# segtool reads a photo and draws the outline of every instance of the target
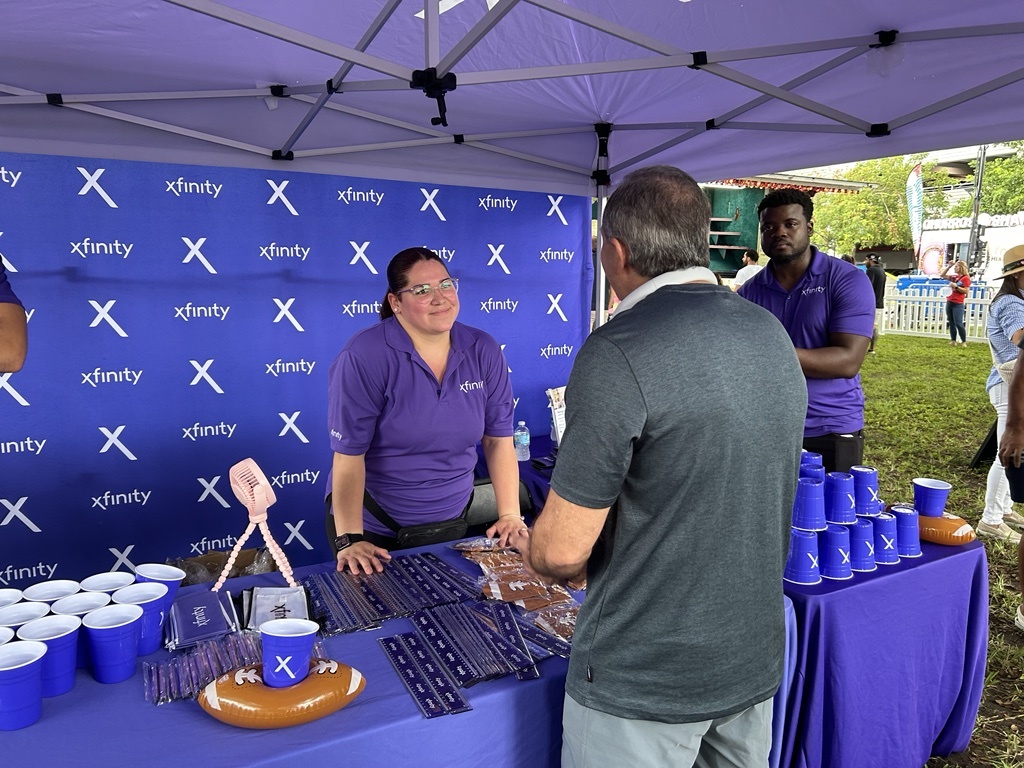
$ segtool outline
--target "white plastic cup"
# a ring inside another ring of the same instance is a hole
[[[110,571],[92,575],[82,580],[81,583],[82,590],[90,592],[103,592],[111,594],[119,589],[135,582],[135,575],[126,571]]]
[[[20,589],[12,588],[4,588],[0,590],[0,607],[5,607],[20,602],[22,599],[22,592]]]
[[[25,623],[42,617],[50,612],[50,604],[43,602],[21,602],[0,609],[0,626],[6,626],[16,630]]]
[[[135,579],[139,582],[157,582],[165,584],[168,589],[167,594],[164,599],[163,608],[165,615],[169,614],[175,595],[186,575],[185,571],[175,566],[156,563],[149,563],[135,566]]]
[[[37,583],[25,588],[23,592],[23,600],[51,603],[59,599],[79,592],[81,588],[78,581],[67,579],[56,579]]]
[[[109,593],[101,591],[84,591],[61,599],[51,604],[51,612],[58,615],[65,615],[76,616],[80,618],[92,611],[110,604],[111,597]],[[91,652],[86,631],[82,629],[78,634],[77,669],[89,669]]]

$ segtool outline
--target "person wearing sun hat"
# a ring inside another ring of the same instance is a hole
[[[987,332],[994,363],[986,382],[986,390],[997,415],[997,440],[1001,448],[988,473],[984,512],[976,530],[979,537],[1001,539],[1020,545],[1021,534],[1009,526],[1024,528],[1024,517],[1013,510],[1011,497],[1001,458],[1004,453],[1004,436],[1010,424],[1010,442],[1017,443],[1023,418],[1015,412],[1024,404],[1017,402],[1012,423],[1009,418],[1010,386],[1002,379],[994,364],[1010,362],[1016,359],[1020,350],[1017,345],[1024,344],[1024,245],[1017,245],[1007,250],[1003,256],[1002,285],[990,305],[987,326]]]

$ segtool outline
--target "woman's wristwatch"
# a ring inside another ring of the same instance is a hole
[[[349,547],[353,544],[365,540],[364,534],[358,533],[346,533],[336,537],[334,541],[336,550],[339,552]]]

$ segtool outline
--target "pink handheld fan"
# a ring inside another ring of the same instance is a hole
[[[276,496],[269,481],[253,459],[247,458],[231,467],[229,474],[231,487],[239,500],[249,511],[249,524],[244,533],[237,541],[212,591],[219,591],[234,564],[238,554],[251,534],[259,527],[267,547],[279,569],[291,587],[298,586],[293,577],[291,568],[284,553],[273,538],[266,521],[268,508],[276,502]]]

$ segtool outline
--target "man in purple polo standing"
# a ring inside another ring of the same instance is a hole
[[[822,454],[825,471],[846,471],[863,460],[864,397],[858,374],[873,334],[875,299],[869,279],[861,270],[810,245],[813,228],[813,202],[807,194],[797,189],[780,189],[767,194],[758,207],[762,247],[770,264],[742,286],[738,294],[769,310],[782,322],[794,344],[807,383],[808,399],[803,448]]]
[[[0,263],[0,373],[18,372],[23,367],[27,351],[27,320],[23,305],[10,286],[4,267]]]

